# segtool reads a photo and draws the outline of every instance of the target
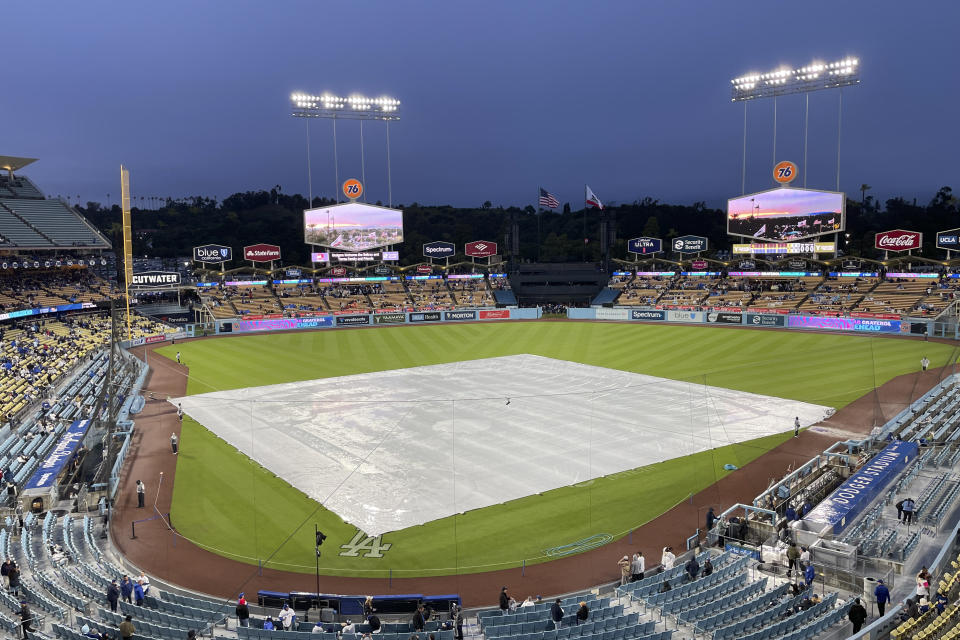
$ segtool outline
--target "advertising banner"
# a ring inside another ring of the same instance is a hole
[[[638,254],[654,254],[662,251],[662,240],[658,238],[644,237],[639,237],[628,240],[627,252]]]
[[[664,321],[666,318],[666,312],[661,310],[630,310],[630,320],[653,321]]]
[[[154,335],[148,336],[144,339],[146,344],[151,344],[165,341],[166,337],[165,334],[160,334],[158,335]]]
[[[342,277],[346,276],[347,272],[346,268],[341,266],[331,268],[330,274],[335,277]]]
[[[483,320],[496,319],[510,319],[510,311],[507,309],[499,309],[497,310],[481,310],[479,313],[479,319]]]
[[[789,315],[787,319],[787,327],[848,331],[890,333],[900,333],[902,329],[900,320],[861,318],[844,318],[836,317]]]
[[[422,247],[422,252],[425,257],[436,258],[448,258],[456,254],[455,246],[453,243],[441,241],[433,241],[435,242],[425,243]]]
[[[949,250],[960,250],[960,228],[959,228],[936,232],[936,247],[939,248]]]
[[[486,257],[496,255],[498,248],[497,243],[488,241],[474,241],[466,244],[465,247],[465,255],[469,257]]]
[[[444,320],[450,321],[454,321],[475,320],[477,315],[477,311],[470,310],[468,311],[447,311],[443,313]]]
[[[595,316],[597,320],[627,320],[629,317],[629,310],[625,309],[597,308]]]
[[[708,239],[704,237],[692,235],[684,235],[676,238],[672,240],[671,245],[675,252],[684,253],[697,253],[707,251],[708,247]]]
[[[676,322],[705,322],[705,313],[696,311],[681,311],[671,310],[667,312],[667,321]]]
[[[37,470],[24,486],[23,489],[47,488],[53,485],[59,472],[64,468],[81,443],[89,424],[89,420],[79,420],[72,423],[60,437],[53,449],[40,464]]]
[[[833,533],[838,534],[884,490],[887,484],[903,470],[918,454],[919,445],[915,442],[895,441],[890,444],[848,479],[802,519],[820,525],[819,530],[825,525],[830,526]]]
[[[399,251],[385,251],[381,253],[381,259],[384,261],[399,261]]]
[[[336,316],[336,326],[347,325],[366,325],[370,324],[370,315],[340,315]]]
[[[243,250],[244,259],[249,261],[258,262],[268,262],[281,259],[281,254],[280,247],[276,245],[266,244],[260,244],[245,246]]]
[[[441,314],[438,310],[433,312],[427,312],[411,313],[409,317],[410,322],[424,322],[439,321],[441,318]]]
[[[752,313],[748,313],[746,316],[746,324],[754,326],[775,327],[784,327],[786,324],[786,317],[782,315],[769,315]]]
[[[769,254],[807,254],[834,253],[836,246],[834,242],[796,242],[794,243],[741,244],[733,244],[733,254],[756,254],[760,255]]]
[[[422,275],[431,274],[433,269],[430,265],[418,265],[417,269],[417,273]]]
[[[145,271],[147,272],[134,273],[132,279],[132,286],[142,288],[158,288],[174,286],[179,286],[181,283],[181,275],[177,272]]]
[[[692,261],[691,266],[692,270],[699,271],[706,270],[708,267],[708,261],[700,259],[702,260],[696,260]]]
[[[381,252],[341,252],[339,253],[332,253],[331,256],[335,261],[342,262],[371,262],[381,260]]]
[[[217,263],[232,261],[232,248],[226,246],[215,244],[208,244],[203,246],[193,247],[193,260],[197,262],[208,263]]]
[[[329,252],[311,252],[311,262],[316,263],[328,263],[330,260],[329,256],[330,256]]]
[[[881,232],[875,234],[875,248],[879,250],[899,252],[920,249],[922,245],[922,233],[920,232],[897,229],[889,231]]]
[[[390,312],[388,313],[381,313],[373,315],[373,320],[374,324],[397,324],[406,322],[406,313],[402,312]]]
[[[288,330],[306,328],[330,327],[333,323],[332,317],[328,316],[322,317],[298,318],[287,318],[252,320],[241,320],[233,323],[232,331],[237,332]]]
[[[706,319],[708,323],[733,324],[742,324],[743,317],[743,313],[723,312],[710,312],[706,314]]]

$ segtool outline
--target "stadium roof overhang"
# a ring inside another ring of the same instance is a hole
[[[8,156],[0,156],[0,168],[5,170],[12,176],[13,172],[31,164],[37,160],[36,158],[31,158]]]

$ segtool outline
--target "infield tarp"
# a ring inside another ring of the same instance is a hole
[[[838,534],[884,490],[887,484],[918,455],[918,443],[897,441],[890,444],[847,480],[804,517],[804,520],[822,525],[816,529],[821,530],[824,525],[829,525],[834,534]]]
[[[246,455],[372,536],[669,459],[792,429],[795,415],[805,427],[825,418],[828,407],[525,354],[195,395],[174,399],[186,413]]]

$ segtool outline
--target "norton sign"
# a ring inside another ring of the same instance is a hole
[[[182,281],[179,273],[173,272],[147,271],[149,272],[134,273],[132,276],[132,285],[138,287],[156,287],[179,286]]]
[[[249,261],[258,262],[267,262],[280,259],[281,255],[279,246],[267,244],[257,244],[244,247],[244,259]]]
[[[232,260],[232,248],[226,246],[214,244],[210,244],[197,247],[193,247],[193,260],[198,262],[209,263],[220,263]]]

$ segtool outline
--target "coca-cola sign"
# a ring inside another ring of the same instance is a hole
[[[916,249],[920,249],[922,245],[922,233],[920,232],[896,229],[875,234],[875,248],[879,250],[901,252]]]

